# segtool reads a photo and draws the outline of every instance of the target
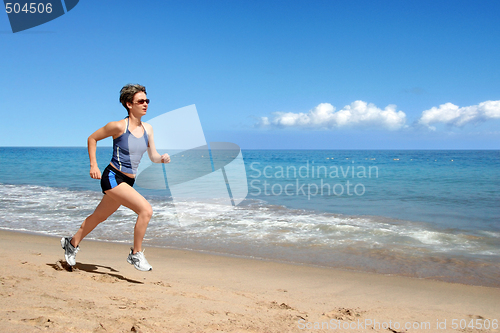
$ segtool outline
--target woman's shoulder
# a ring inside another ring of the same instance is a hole
[[[147,132],[148,132],[148,134],[152,132],[153,130],[152,126],[148,123],[144,122],[142,122],[142,124]]]
[[[122,119],[117,121],[112,121],[107,124],[106,127],[116,129],[121,129],[125,130],[126,128],[126,119]]]
[[[127,120],[123,119],[122,120],[114,121],[107,123],[104,128],[108,134],[114,136],[118,136],[122,134],[122,133],[126,131],[126,121]]]

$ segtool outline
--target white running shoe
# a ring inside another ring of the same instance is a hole
[[[61,245],[62,247],[65,251],[65,258],[68,265],[73,266],[76,264],[76,255],[80,249],[78,245],[76,248],[71,244],[71,237],[63,237],[61,240]]]
[[[135,268],[141,271],[151,271],[153,267],[149,264],[144,255],[144,251],[133,254],[133,248],[131,248],[130,253],[128,256],[127,261],[130,264],[134,265]]]

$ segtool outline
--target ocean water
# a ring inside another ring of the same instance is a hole
[[[182,202],[189,210],[193,223],[184,226],[177,222],[175,206],[168,190],[156,191],[137,188],[152,204],[154,213],[145,238],[145,245],[187,249],[256,258],[432,279],[478,285],[500,287],[500,177],[498,171],[500,151],[454,151],[296,150],[242,150],[250,192],[243,202],[230,211],[222,211],[218,205],[199,202]],[[87,148],[17,148],[0,147],[0,228],[61,236],[73,234],[102,198],[99,182],[90,178]],[[131,243],[136,215],[132,211],[122,207],[87,237],[91,239]],[[99,148],[96,153],[101,170],[110,162],[111,148]]]

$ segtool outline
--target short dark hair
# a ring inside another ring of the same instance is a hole
[[[133,103],[133,99],[136,93],[140,92],[144,92],[146,95],[146,89],[144,86],[137,84],[127,84],[121,89],[120,94],[120,102],[126,109],[129,113],[129,110],[127,106],[127,102],[129,103]]]

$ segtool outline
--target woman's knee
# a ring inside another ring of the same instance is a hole
[[[147,219],[149,221],[151,218],[153,214],[153,211],[151,206],[148,202],[146,206],[145,204],[140,211],[138,215],[142,217]]]

